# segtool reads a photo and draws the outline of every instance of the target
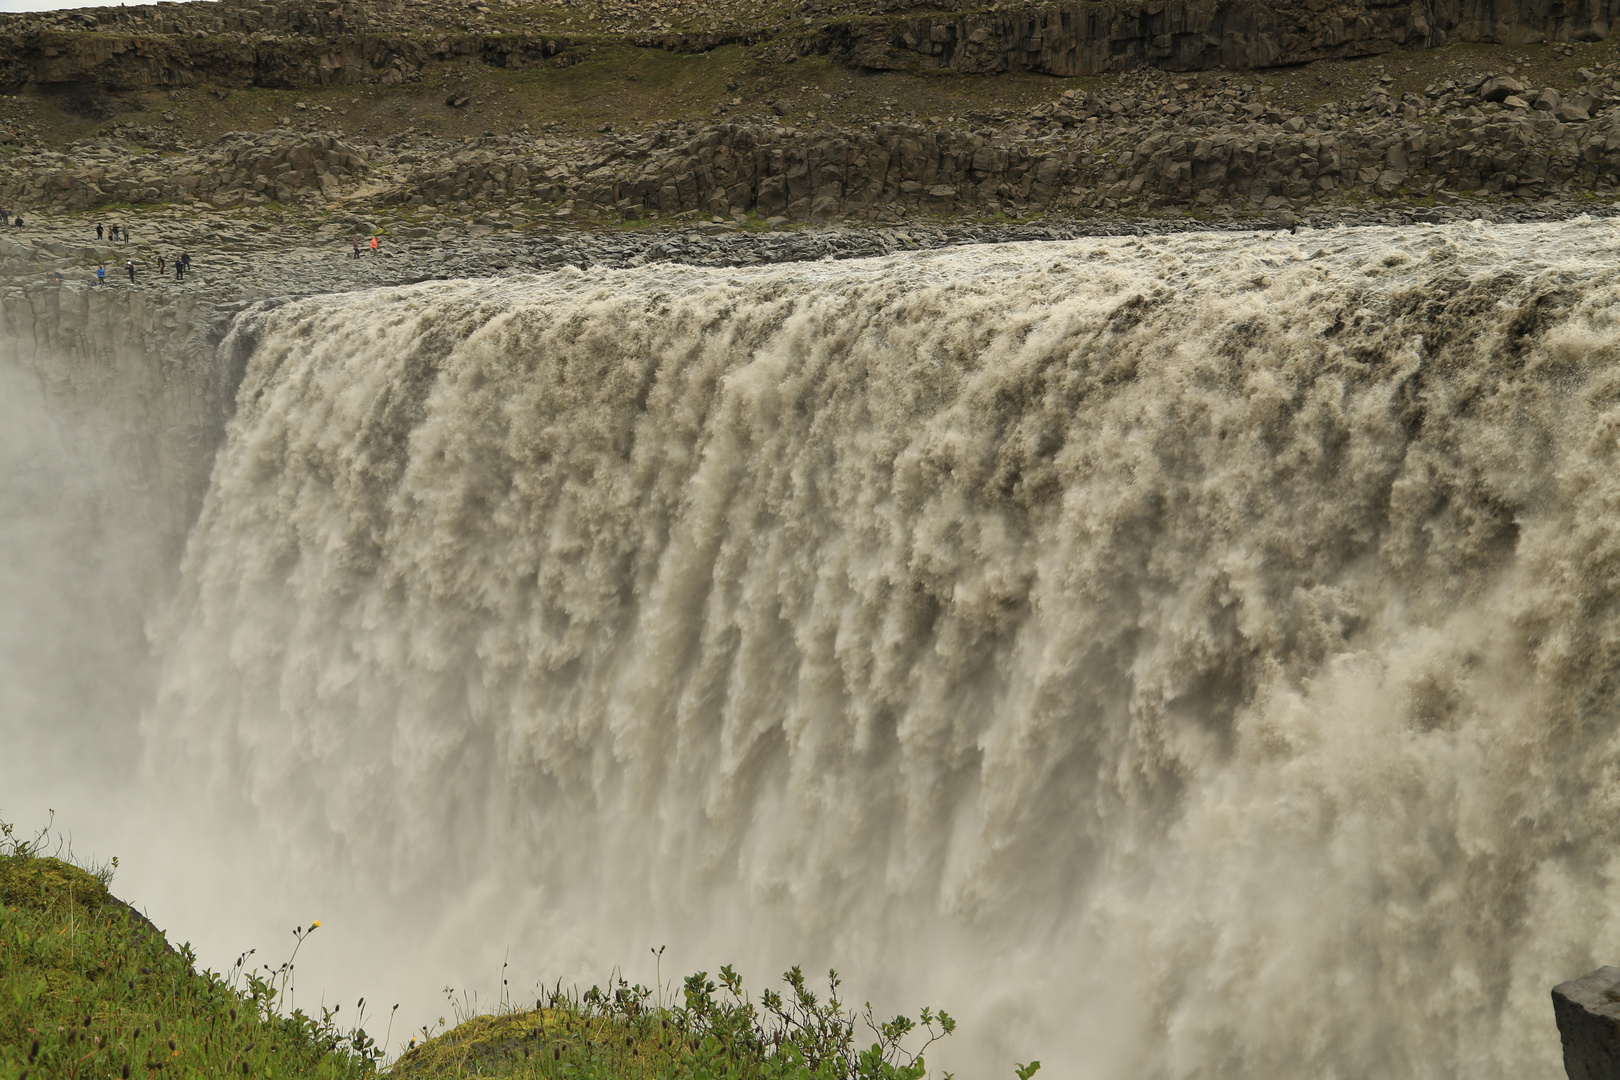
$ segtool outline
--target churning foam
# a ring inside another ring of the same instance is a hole
[[[282,873],[345,884],[377,911],[409,910],[421,949],[499,948],[551,974],[636,958],[669,940],[693,968],[741,960],[760,981],[791,962],[838,967],[856,994],[961,1015],[954,1065],[1004,1076],[1014,1055],[1074,1077],[1513,1077],[1557,1075],[1549,986],[1620,955],[1614,840],[1620,820],[1620,279],[1612,270],[1620,229],[1588,221],[1555,226],[1422,228],[1013,245],[762,269],[646,268],[420,286],[302,300],[242,321],[258,341],[159,642],[165,671],[145,732],[160,783],[198,782],[284,853]]]

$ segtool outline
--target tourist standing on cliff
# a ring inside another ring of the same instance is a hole
[[[115,224],[110,227],[108,239],[113,243],[117,243],[119,239],[119,226]]]
[[[380,242],[378,236],[373,236],[370,241],[370,246],[372,254],[375,255],[379,253]]]
[[[0,207],[0,226],[9,225],[10,223],[10,212],[8,208]]]
[[[182,253],[180,260],[183,265],[184,270],[188,272],[191,268],[191,259],[188,251]]]
[[[96,271],[96,284],[100,286],[105,284],[106,271],[105,264],[100,264]]]
[[[19,212],[12,221],[12,226],[19,228],[23,227],[24,222],[23,217]]]
[[[177,281],[183,281],[184,277],[185,265],[180,256],[177,256],[173,262]]]
[[[102,240],[104,236],[104,225],[98,222],[95,227],[96,235],[98,241]]]
[[[126,261],[126,267],[131,285],[136,284],[136,268],[133,259]]]
[[[166,261],[162,255],[159,252],[156,256],[157,264],[157,271],[160,276],[166,272]]]
[[[129,243],[130,239],[128,233],[128,227],[125,223],[121,228],[121,233],[122,239],[125,244]]]
[[[352,257],[358,260],[361,256],[361,251],[360,242],[357,236],[351,239],[351,241],[353,252]]]

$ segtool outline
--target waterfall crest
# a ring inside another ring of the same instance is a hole
[[[854,987],[942,1004],[964,1018],[960,1062],[1001,1075],[1012,1053],[1042,1057],[1057,1076],[1147,1077],[1552,1076],[1559,1051],[1546,989],[1620,951],[1613,834],[1620,805],[1620,531],[1620,279],[1609,268],[1620,230],[1583,223],[1017,245],[740,271],[661,267],[419,286],[296,301],[265,313],[171,611],[157,631],[164,675],[145,727],[155,774],[208,787],[282,839],[298,865],[366,881],[395,897],[522,896],[489,918],[543,960],[582,947],[631,956],[675,933],[720,949],[710,960],[835,964]]]

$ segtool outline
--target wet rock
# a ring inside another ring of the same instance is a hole
[[[1552,991],[1553,1006],[1563,1048],[1565,1070],[1569,1080],[1613,1080],[1620,1075],[1620,968],[1606,966],[1578,979],[1557,985]]]

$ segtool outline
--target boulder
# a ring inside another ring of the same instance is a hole
[[[1499,75],[1487,78],[1480,86],[1479,95],[1483,101],[1502,102],[1510,96],[1522,95],[1526,90],[1525,85],[1509,76]]]
[[[1540,111],[1555,112],[1563,103],[1562,97],[1556,89],[1546,88],[1533,98],[1532,108]]]
[[[1565,1069],[1569,1080],[1613,1080],[1620,1077],[1620,968],[1605,966],[1580,978],[1556,985],[1552,991],[1553,1006],[1563,1048]]]

